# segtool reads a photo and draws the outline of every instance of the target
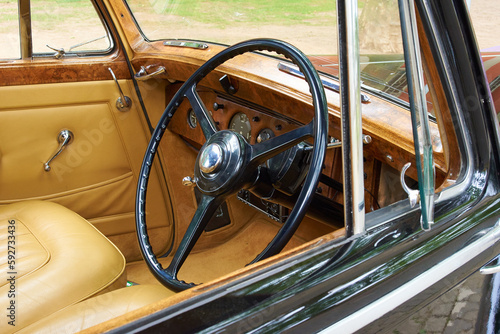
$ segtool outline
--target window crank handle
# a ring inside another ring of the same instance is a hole
[[[57,139],[60,146],[47,162],[44,165],[44,170],[47,172],[51,170],[49,163],[54,159],[72,142],[74,137],[73,133],[69,130],[62,130],[58,135]]]

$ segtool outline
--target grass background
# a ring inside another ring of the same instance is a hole
[[[326,13],[334,14],[335,8],[335,1],[329,0],[229,0],[203,1],[196,0],[170,1],[162,1],[132,0],[128,2],[134,7],[137,3],[139,6],[152,5],[157,14],[175,14],[179,16],[187,17],[200,23],[235,22],[267,23],[271,22],[279,24],[291,24],[308,20],[314,20],[316,16]]]

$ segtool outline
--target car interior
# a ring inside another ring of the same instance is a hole
[[[327,87],[337,82],[324,73],[316,77],[311,65],[284,46],[275,47],[274,40],[264,39],[229,54],[225,46],[188,41],[181,45],[178,40],[145,40],[124,1],[96,1],[93,6],[103,22],[110,42],[105,52],[95,54],[54,51],[42,46],[35,57],[22,58],[0,62],[1,93],[0,120],[0,211],[4,249],[15,251],[2,253],[4,270],[9,277],[0,288],[2,304],[16,306],[15,328],[2,321],[0,332],[72,332],[87,329],[100,332],[169,306],[301,252],[320,246],[327,240],[346,238],[343,168],[341,146],[342,131],[339,93]],[[363,90],[362,115],[364,206],[368,224],[372,214],[392,214],[393,204],[408,198],[400,179],[411,189],[419,189],[410,113],[404,105]],[[434,121],[430,123],[437,192],[453,184],[461,171],[456,137],[435,66],[424,38],[421,42],[425,74]],[[213,171],[202,165],[209,148],[222,151],[223,162],[216,162]],[[316,92],[317,80],[323,80],[324,92]],[[227,52],[214,63],[210,63],[219,52]],[[166,271],[170,285],[160,278]],[[15,292],[15,299],[9,298],[9,291]],[[308,182],[315,175],[316,184]],[[266,54],[253,51],[264,49]]]

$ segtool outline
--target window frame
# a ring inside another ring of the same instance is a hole
[[[31,0],[18,0],[19,16],[19,35],[21,47],[21,60],[54,58],[54,52],[49,51],[41,53],[33,53],[33,46],[32,21],[31,4]],[[109,47],[105,50],[87,51],[77,51],[65,52],[61,58],[74,58],[83,57],[104,56],[112,54],[117,49],[117,44],[109,26],[109,24],[101,10],[94,0],[88,0],[92,5],[106,33],[106,37],[109,43]]]

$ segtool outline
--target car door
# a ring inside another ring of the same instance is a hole
[[[19,26],[18,35],[4,33],[8,47],[0,56],[0,100],[0,201],[2,205],[25,200],[46,200],[59,203],[82,215],[116,243],[129,260],[140,256],[135,244],[130,242],[135,236],[134,204],[137,176],[150,132],[141,99],[137,96],[127,62],[127,55],[107,14],[100,6],[89,0],[68,2],[20,0],[6,3],[2,21],[14,29]],[[148,210],[153,227],[165,229],[161,249],[167,248],[170,235],[170,208],[166,207],[167,197],[154,169],[150,184]],[[164,100],[155,100],[148,107],[164,108]]]
[[[313,273],[274,301],[266,301],[267,310],[272,310],[272,317],[263,312],[250,314],[244,328],[286,329],[290,332],[316,331],[322,329],[327,333],[367,333],[392,332],[396,324],[479,270],[500,252],[500,238],[498,182],[498,129],[474,36],[470,33],[466,8],[463,3],[450,1],[437,3],[416,2],[425,29],[435,68],[428,68],[439,76],[448,106],[440,111],[445,114],[449,110],[459,151],[453,159],[460,160],[460,174],[455,183],[436,193],[434,223],[428,232],[421,228],[420,210],[415,211],[404,201],[392,205],[390,210],[383,209],[367,214],[366,231],[336,243],[325,242],[322,250],[296,261],[288,267],[288,277],[299,274],[300,261],[308,265]],[[261,319],[257,326],[250,322],[255,319]],[[320,268],[314,271],[314,264]]]
[[[323,330],[328,333],[370,333],[391,331],[398,322],[455,286],[500,254],[500,232],[499,159],[498,126],[474,37],[470,29],[465,3],[457,1],[445,1],[437,2],[417,1],[421,42],[431,80],[438,85],[432,95],[438,96],[437,118],[447,136],[449,166],[458,163],[458,169],[450,168],[448,173],[456,173],[451,180],[436,191],[433,200],[435,205],[434,222],[429,230],[421,227],[421,211],[419,207],[411,207],[407,199],[366,214],[366,226],[361,232],[342,237],[327,235],[295,253],[254,266],[248,272],[235,274],[222,285],[214,285],[198,295],[121,328],[123,332],[130,330],[165,330],[175,327],[177,331],[230,332],[315,332]]]

